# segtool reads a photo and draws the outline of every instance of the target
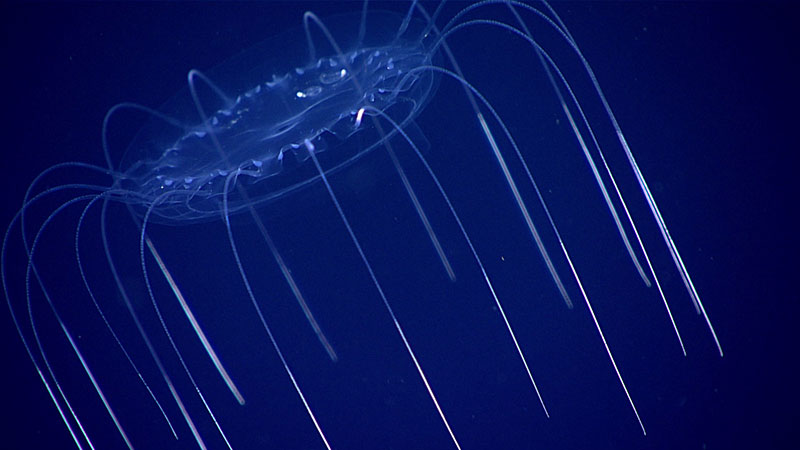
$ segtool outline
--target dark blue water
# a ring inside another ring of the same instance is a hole
[[[798,50],[792,5],[721,3],[556,3],[556,8],[594,69],[667,222],[718,333],[726,356],[720,358],[702,318],[696,315],[588,82],[576,74],[576,88],[611,155],[673,309],[689,355],[683,358],[656,292],[639,281],[536,59],[500,33],[468,33],[452,41],[468,75],[502,113],[526,153],[572,255],[649,435],[643,437],[551,233],[544,236],[577,307],[567,310],[553,286],[458,86],[444,81],[417,123],[430,144],[425,151],[461,215],[514,326],[552,417],[546,420],[469,250],[424,170],[405,147],[400,155],[453,264],[459,281],[450,284],[390,163],[383,154],[369,155],[331,181],[464,449],[607,448],[791,448],[797,371],[792,368],[798,295],[790,286],[796,267],[790,213],[797,202],[793,158]],[[3,221],[8,223],[34,175],[63,160],[103,164],[100,128],[106,110],[128,100],[157,108],[183,87],[189,68],[209,69],[279,31],[295,29],[283,46],[303,49],[301,13],[308,8],[322,16],[359,10],[360,2],[314,4],[133,4],[3,5]],[[452,449],[452,444],[326,192],[318,187],[267,206],[261,213],[340,359],[332,364],[316,340],[256,230],[243,218],[235,222],[236,237],[267,318],[333,448]],[[309,449],[324,448],[255,316],[236,269],[221,222],[183,227],[152,227],[152,236],[248,402],[239,407],[214,371],[151,260],[147,264],[169,326],[234,448]],[[96,210],[81,237],[92,284],[103,294],[108,314],[176,428],[180,441],[172,440],[163,419],[97,317],[81,286],[71,251],[77,209],[55,223],[40,261],[60,309],[136,448],[197,448],[191,435],[117,297],[102,259]],[[4,418],[0,440],[3,448],[69,448],[75,446],[22,347],[7,313],[2,316]],[[56,372],[97,448],[122,448],[123,444],[41,297],[33,311]],[[224,446],[163,337],[144,289],[130,294],[210,448]],[[136,230],[120,208],[110,221],[112,243],[124,281],[141,287]],[[114,132],[117,159],[142,123],[137,116],[121,116]],[[16,307],[26,320],[20,286],[24,260],[15,256]],[[48,185],[98,179],[77,171],[53,178]],[[565,57],[564,73],[581,74],[579,65]]]

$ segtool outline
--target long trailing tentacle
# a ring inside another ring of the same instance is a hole
[[[315,150],[312,143],[306,139],[305,146],[330,197],[335,206],[340,218],[344,224],[352,241],[358,252],[363,264],[367,270],[371,280],[392,320],[397,331],[422,380],[431,399],[456,448],[460,450],[461,446],[450,425],[429,382],[427,377],[400,324],[369,261],[338,200],[315,154]]]
[[[226,179],[223,198],[223,220],[226,226],[227,236],[236,264],[249,298],[270,341],[280,360],[282,365],[302,403],[314,425],[317,432],[327,449],[331,450],[331,447],[307,399],[287,361],[274,335],[256,298],[250,282],[247,276],[237,248],[230,223],[230,217],[228,211],[228,198],[227,193],[231,182],[237,174],[233,172]]]

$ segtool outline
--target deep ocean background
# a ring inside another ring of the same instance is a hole
[[[797,403],[797,196],[798,12],[795,2],[556,2],[555,7],[589,60],[651,187],[720,337],[726,355],[720,359],[700,317],[696,316],[643,205],[632,189],[634,211],[644,227],[686,343],[688,356],[682,358],[655,291],[643,289],[623,251],[573,141],[546,136],[518,121],[512,125],[525,142],[551,149],[541,180],[590,292],[612,348],[649,432],[643,437],[613,375],[584,305],[566,310],[526,236],[493,161],[467,151],[481,136],[460,131],[470,119],[437,104],[418,120],[431,145],[427,152],[466,221],[520,336],[552,417],[545,419],[477,271],[433,187],[417,165],[409,168],[455,261],[459,282],[450,287],[394,174],[381,158],[366,159],[334,183],[350,216],[465,450],[563,448],[674,449],[797,448]],[[2,75],[2,224],[8,224],[35,174],[65,160],[103,164],[99,130],[106,110],[123,100],[157,107],[182,88],[189,68],[208,69],[271,35],[296,26],[307,8],[322,16],[359,9],[361,3],[25,3],[3,2],[0,13]],[[265,217],[341,360],[334,365],[327,359],[290,296],[282,291],[266,311],[334,448],[438,449],[452,446],[333,209],[320,192],[278,203]],[[153,228],[153,235],[189,291],[195,290],[195,308],[243,385],[250,406],[238,407],[211,370],[175,305],[163,306],[177,318],[171,325],[182,338],[235,448],[324,449],[258,325],[242,318],[249,310],[219,223],[203,228]],[[28,359],[6,312],[0,321],[2,347],[0,449],[75,447]],[[169,431],[114,347],[92,343],[92,335],[108,340],[97,320],[84,321],[76,309],[71,324],[88,350],[138,448],[154,448]],[[121,448],[123,444],[42,303],[37,311],[58,367],[98,448]],[[527,115],[542,124],[558,112],[550,90],[510,96],[503,76],[541,71],[533,58],[473,75],[510,116]],[[287,289],[268,253],[262,245],[245,250],[264,289]],[[196,448],[154,369],[143,362],[146,375],[178,428],[177,448]],[[458,43],[460,49],[474,48],[475,59],[520,54],[495,48],[475,32]],[[52,279],[67,311],[80,286],[67,269]],[[200,269],[216,271],[234,287],[206,286]],[[223,444],[203,417],[201,427],[212,449]],[[257,440],[237,440],[254,429],[264,429]],[[63,241],[72,242],[74,229],[63,222]],[[137,269],[135,257],[123,266]],[[189,258],[180,243],[193,247]],[[385,6],[401,12],[401,3]]]

